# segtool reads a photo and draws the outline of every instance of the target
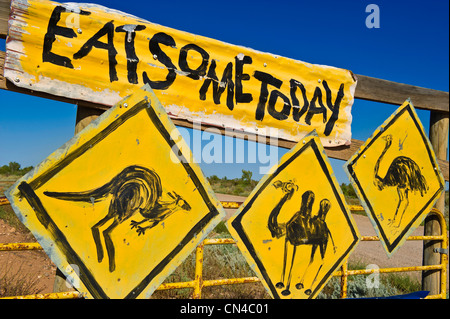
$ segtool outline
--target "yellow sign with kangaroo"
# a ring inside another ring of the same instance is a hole
[[[227,224],[230,231],[248,262],[259,276],[267,290],[275,298],[315,298],[337,268],[344,262],[359,241],[359,234],[339,186],[336,181],[320,141],[315,134],[309,134],[281,159],[281,161],[259,183],[251,195]]]
[[[378,128],[359,150],[344,166],[351,181],[383,244],[388,256],[392,255],[404,242],[409,235],[424,219],[444,190],[444,180],[431,145],[411,102],[406,101]]]
[[[248,133],[296,141],[315,128],[325,145],[331,147],[349,144],[351,140],[351,109],[354,99],[356,80],[350,71],[328,66],[312,64],[223,42],[158,25],[125,13],[93,4],[61,3],[44,0],[12,0],[9,33],[6,45],[5,76],[15,85],[28,89],[111,106],[144,84],[150,85],[170,116],[186,120],[200,122],[220,127],[234,129]]]
[[[162,282],[195,248],[224,216],[224,210],[215,197],[200,169],[192,160],[191,152],[148,85],[122,101],[101,116],[16,183],[7,195],[17,215],[32,232],[53,261],[66,276],[77,279],[78,285],[77,289],[88,297],[99,298],[147,298]]]

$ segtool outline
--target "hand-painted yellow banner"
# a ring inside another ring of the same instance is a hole
[[[297,141],[308,132],[316,130],[325,146],[335,146],[351,143],[351,110],[356,82],[350,71],[327,66],[315,65],[226,43],[161,26],[118,11],[91,4],[63,4],[42,0],[12,0],[10,24],[5,65],[5,77],[20,87],[112,106],[139,86],[149,83],[170,116],[268,136]]]

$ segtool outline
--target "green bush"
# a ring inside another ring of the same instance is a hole
[[[345,197],[350,198],[357,198],[357,194],[356,193],[352,186],[349,184],[342,183],[340,186]]]
[[[16,175],[20,176],[25,174],[34,168],[32,166],[24,167],[26,168],[21,168],[21,166],[19,163],[15,162],[11,162],[7,165],[4,165],[0,167],[0,175]]]
[[[358,276],[353,276],[349,277],[348,283],[347,298],[363,298],[380,297],[384,297],[398,295],[399,291],[394,287],[386,284],[381,280],[377,288],[368,288],[366,281],[366,276],[360,275]],[[340,279],[335,277],[330,280],[326,286],[319,294],[317,298],[320,299],[340,299]]]

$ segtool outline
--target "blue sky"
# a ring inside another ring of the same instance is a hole
[[[408,84],[445,91],[449,91],[449,2],[444,0],[413,1],[358,0],[324,1],[269,1],[265,0],[249,1],[169,1],[119,1],[93,0],[88,1],[126,12],[162,25],[231,43],[307,62],[328,65],[348,69],[355,73]],[[73,105],[0,90],[0,166],[15,160],[23,166],[36,165],[73,136],[77,108]],[[365,140],[395,110],[395,106],[356,100],[353,107],[352,135],[354,139]],[[241,177],[241,169],[252,170],[254,178],[259,179],[259,163],[211,164],[199,163],[206,175],[226,176],[230,178]],[[378,5],[380,12],[380,28],[366,28],[366,6],[372,3]],[[342,167],[344,161],[331,160],[339,182],[348,182]],[[429,124],[429,111],[417,111],[427,132]],[[288,151],[280,149],[277,154],[279,158]],[[0,40],[0,49],[4,51],[4,40]],[[185,130],[189,135],[193,139],[193,131]]]

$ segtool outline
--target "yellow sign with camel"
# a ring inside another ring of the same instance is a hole
[[[391,256],[402,244],[413,230],[422,222],[444,190],[444,180],[431,145],[411,102],[406,101],[382,124],[344,166],[355,190],[374,226],[388,255]]]
[[[76,278],[80,286],[76,288],[87,297],[98,298],[147,298],[162,282],[197,246],[224,216],[224,211],[198,166],[194,163],[189,149],[148,85],[122,101],[101,116],[21,179],[12,187],[7,196],[18,216],[32,232],[46,252],[67,277]]]
[[[360,236],[353,219],[346,205],[344,197],[336,180],[319,139],[315,133],[310,133],[281,159],[280,163],[262,179],[238,211],[228,222],[228,228],[248,262],[259,276],[268,292],[275,298],[315,298],[337,268],[344,262],[359,241]]]

